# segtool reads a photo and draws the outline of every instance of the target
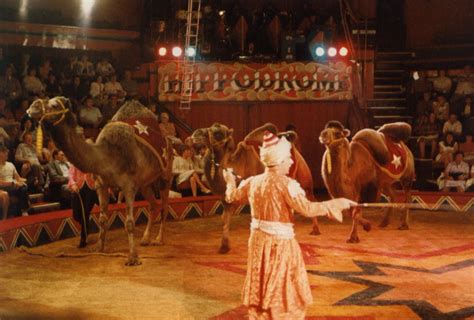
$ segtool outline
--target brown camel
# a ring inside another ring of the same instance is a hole
[[[127,212],[125,227],[128,234],[129,246],[129,253],[127,265],[139,265],[140,261],[136,252],[133,232],[134,228],[133,205],[136,194],[139,190],[149,202],[151,207],[151,213],[141,243],[142,245],[159,244],[163,242],[164,226],[168,212],[168,198],[171,176],[172,149],[168,147],[167,159],[163,159],[139,137],[134,132],[134,127],[130,124],[123,122],[127,119],[140,119],[144,122],[155,117],[153,113],[136,101],[130,101],[124,104],[117,112],[113,119],[102,129],[95,143],[87,143],[83,137],[76,133],[76,120],[74,115],[69,111],[71,107],[69,100],[63,97],[56,97],[49,100],[37,100],[30,107],[28,112],[31,116],[40,118],[44,125],[50,132],[54,141],[72,163],[83,172],[91,173],[97,176],[97,189],[100,205],[100,231],[97,250],[104,251],[107,219],[106,215],[109,199],[108,188],[120,188],[126,200]],[[151,185],[158,179],[163,213],[159,233],[156,239],[151,241],[151,226],[157,215],[158,207]],[[152,128],[141,127],[141,129],[152,130]],[[161,138],[160,142],[166,144],[165,140]]]
[[[327,149],[323,156],[322,169],[323,180],[332,198],[345,197],[357,202],[377,202],[382,192],[391,202],[395,202],[396,182],[400,183],[405,195],[405,202],[410,202],[412,182],[415,176],[414,161],[413,155],[403,142],[407,140],[411,134],[411,125],[401,122],[383,125],[378,131],[371,129],[364,129],[358,132],[349,143],[347,138],[350,134],[349,130],[345,129],[339,121],[329,121],[320,135],[320,142],[325,145]],[[362,217],[360,209],[355,209],[352,216],[353,222],[351,233],[347,242],[352,243],[360,242],[357,231],[358,224],[362,225],[366,231],[370,231],[370,223]],[[389,152],[386,140],[390,140],[406,152],[406,159],[404,165],[399,158]],[[405,209],[402,215],[400,229],[408,229],[408,209]],[[388,209],[379,227],[388,226],[390,213],[392,209]],[[401,169],[395,174],[388,170],[385,166],[391,163]]]
[[[209,151],[205,158],[205,172],[206,178],[214,194],[220,195],[224,198],[226,186],[222,173],[223,168],[232,168],[234,173],[240,179],[244,179],[264,172],[264,167],[259,158],[258,146],[262,144],[264,131],[268,130],[276,134],[277,130],[276,126],[269,123],[262,126],[249,133],[243,141],[239,143],[236,148],[232,135],[234,130],[216,122],[211,127],[198,129],[193,133],[192,137],[194,144],[204,144],[209,147]],[[313,184],[311,172],[300,153],[299,153],[294,146],[292,151],[296,162],[290,170],[290,175],[298,181],[306,192],[309,198],[313,198]],[[223,199],[224,210],[222,218],[224,222],[222,239],[219,253],[226,253],[230,250],[229,241],[229,231],[231,214],[235,211],[236,205],[227,203]],[[296,137],[296,133],[291,131],[277,134],[280,136],[284,135],[292,142]],[[317,220],[313,220],[313,229],[312,234],[319,234]]]

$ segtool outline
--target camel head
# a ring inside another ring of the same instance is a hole
[[[28,109],[27,113],[30,117],[38,120],[42,120],[48,123],[57,124],[63,120],[71,105],[69,99],[62,97],[57,97],[50,99],[38,99],[33,102]]]
[[[326,125],[324,130],[320,133],[319,139],[320,143],[329,146],[334,143],[341,141],[347,141],[346,137],[350,136],[350,130],[344,128],[344,126],[338,121],[329,121]]]
[[[276,126],[271,123],[267,123],[262,126],[257,128],[252,131],[244,138],[244,142],[246,143],[250,143],[255,142],[260,146],[263,142],[263,136],[265,131],[269,131],[273,133],[273,134],[277,134],[278,130]]]
[[[214,123],[211,127],[207,128],[201,128],[194,131],[191,137],[194,144],[202,144],[206,145],[210,148],[222,147],[222,146],[226,145],[228,141],[233,141],[232,135],[234,130],[226,126],[219,123]]]

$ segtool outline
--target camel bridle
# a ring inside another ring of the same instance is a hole
[[[210,170],[210,176],[212,180],[214,179],[216,171],[216,167],[220,166],[215,160],[215,156],[214,147],[221,147],[225,145],[230,139],[230,136],[228,136],[224,139],[222,141],[216,142],[211,133],[211,130],[208,130],[208,135],[210,150],[211,162],[212,164]]]
[[[325,159],[326,157],[326,162],[328,174],[331,174],[332,172],[332,160],[329,147],[346,139],[346,136],[342,135],[342,137],[332,140],[331,141],[331,142],[325,145],[326,149],[326,154]]]
[[[60,119],[59,119],[51,125],[55,126],[62,122],[65,118],[65,114],[69,111],[61,100],[57,98],[50,99],[53,100],[58,103],[62,110],[46,112],[46,107],[45,100],[43,99],[38,99],[33,102],[33,104],[40,102],[41,107],[42,115],[39,121],[40,126],[42,122],[46,118],[57,115],[61,115]]]

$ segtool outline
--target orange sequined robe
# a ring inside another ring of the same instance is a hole
[[[293,229],[292,224],[294,217],[294,210],[308,217],[326,215],[328,211],[325,205],[308,201],[303,190],[298,182],[286,176],[278,174],[271,168],[267,168],[265,173],[245,180],[238,187],[227,185],[226,201],[230,202],[248,199],[251,207],[252,221],[252,230],[249,242],[247,272],[243,292],[243,304],[249,307],[249,314],[251,318],[267,319],[304,319],[305,307],[313,301],[304,262],[299,245],[292,235]],[[258,227],[262,222],[266,224],[275,225],[277,229],[282,225],[291,232],[283,235],[279,234],[272,234]]]

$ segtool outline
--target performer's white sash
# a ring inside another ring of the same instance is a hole
[[[272,221],[260,220],[252,217],[251,226],[250,224],[251,230],[260,230],[264,232],[278,237],[284,239],[293,239],[295,235],[292,223],[287,223]]]

